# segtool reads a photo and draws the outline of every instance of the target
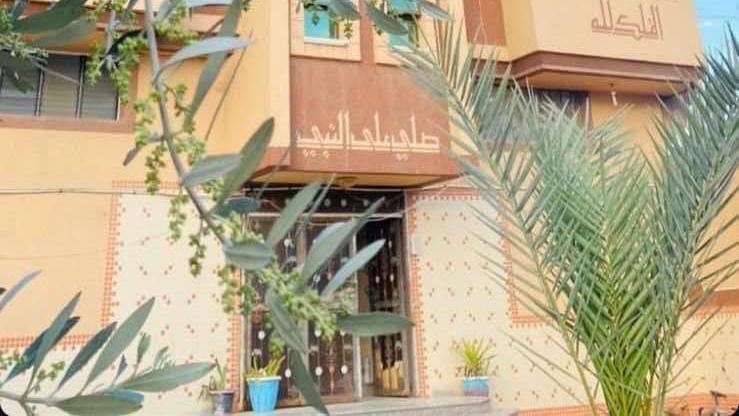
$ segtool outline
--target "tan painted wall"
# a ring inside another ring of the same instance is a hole
[[[617,0],[565,0],[561,1],[539,0],[503,0],[507,45],[512,59],[537,51],[545,51],[687,65],[694,64],[696,56],[702,52],[702,48],[692,0]],[[658,9],[657,19],[661,22],[658,38],[652,39],[645,35],[623,35],[612,33],[597,33],[593,31],[593,19],[599,20],[598,25],[602,25],[601,3],[605,8],[608,21],[612,15],[616,30],[623,28],[634,31],[636,24],[642,32],[651,27],[652,5]],[[615,22],[623,15],[622,25]],[[644,11],[644,21],[641,14],[640,5]]]

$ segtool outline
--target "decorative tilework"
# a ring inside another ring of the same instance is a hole
[[[415,323],[416,352],[420,394],[428,396],[459,393],[460,362],[451,349],[459,338],[487,338],[493,342],[495,356],[492,367],[491,400],[495,407],[523,409],[524,415],[573,415],[588,414],[587,409],[573,400],[570,393],[580,391],[579,383],[566,381],[564,387],[552,381],[524,357],[508,337],[512,336],[559,363],[568,371],[573,366],[555,344],[558,335],[553,332],[516,300],[511,292],[515,287],[502,288],[485,276],[485,261],[480,261],[479,252],[486,250],[474,234],[485,229],[478,224],[473,209],[490,209],[473,189],[462,187],[442,187],[435,189],[415,190],[406,192],[410,274],[410,307]],[[735,391],[739,381],[732,370],[739,361],[739,351],[735,349],[738,323],[730,308],[706,328],[706,334],[716,331],[716,336],[688,368],[686,382],[701,394],[684,396],[689,402],[688,410],[695,414],[700,403],[708,404],[711,398],[703,393],[713,389],[728,392]],[[510,249],[502,239],[497,239],[503,246],[503,254],[494,253],[511,269]],[[675,395],[692,393],[678,390]],[[545,365],[545,370],[557,371]]]

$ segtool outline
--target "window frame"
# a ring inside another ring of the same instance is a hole
[[[69,117],[40,114],[41,104],[41,93],[43,86],[43,78],[47,75],[41,70],[36,92],[36,108],[33,115],[0,113],[0,128],[11,128],[37,130],[75,131],[90,132],[129,133],[134,131],[134,116],[129,106],[122,105],[120,96],[116,91],[115,119],[93,118],[84,118],[80,117],[82,109],[82,93],[84,89],[84,83],[79,84],[77,105],[75,112],[75,117]],[[52,50],[48,52],[53,55],[71,55],[84,59],[83,66],[89,57],[89,53],[70,50]],[[135,100],[138,83],[138,67],[130,75],[129,101]],[[84,66],[80,72],[80,77],[84,79]]]
[[[305,41],[311,42],[337,42],[341,41],[341,35],[338,22],[332,18],[330,11],[327,5],[316,2],[304,6],[303,11],[304,16],[303,29],[303,37]],[[312,14],[317,12],[325,13],[326,18],[329,20],[329,37],[313,36],[309,36],[306,30],[307,25],[311,24],[316,25],[315,23],[312,23]]]

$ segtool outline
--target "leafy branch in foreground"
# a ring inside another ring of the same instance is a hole
[[[214,366],[210,363],[193,363],[176,365],[167,359],[167,347],[158,352],[150,366],[143,366],[150,344],[150,336],[142,334],[137,345],[134,365],[130,372],[124,353],[139,334],[154,305],[154,298],[150,299],[138,308],[119,325],[115,322],[111,323],[90,338],[73,359],[51,394],[44,396],[40,395],[42,382],[54,381],[64,368],[64,363],[53,363],[49,369],[44,364],[49,353],[78,322],[80,318],[72,316],[80,299],[79,292],[57,315],[51,324],[21,353],[17,353],[10,359],[0,359],[0,368],[4,373],[0,379],[0,399],[15,402],[29,415],[35,414],[37,406],[53,407],[73,415],[84,415],[109,416],[130,414],[142,408],[144,397],[142,393],[169,391],[179,386],[193,382],[208,374]],[[0,312],[40,272],[34,272],[24,277],[8,290],[0,288]],[[95,359],[81,390],[76,394],[68,396],[58,396],[59,392],[88,365]],[[19,377],[27,377],[25,389],[18,394],[2,387]],[[100,377],[117,362],[117,371],[113,379],[106,383]]]
[[[655,160],[649,160],[619,132],[620,115],[594,128],[582,127],[580,116],[521,90],[491,55],[480,61],[462,31],[449,24],[439,24],[433,51],[397,52],[409,74],[448,105],[453,124],[464,134],[458,140],[480,163],[459,159],[462,169],[494,212],[477,210],[479,219],[492,234],[509,242],[511,254],[504,251],[496,241],[481,237],[490,253],[480,253],[490,264],[490,277],[507,289],[513,283],[518,300],[560,334],[561,346],[575,365],[575,375],[521,342],[516,342],[521,352],[539,367],[556,369],[547,375],[567,392],[562,375],[581,384],[592,414],[600,414],[598,402],[604,399],[609,415],[663,415],[667,410],[666,397],[680,383],[683,371],[696,355],[687,349],[701,338],[710,339],[715,333],[701,334],[717,310],[701,313],[718,287],[737,272],[736,241],[722,247],[718,242],[736,223],[738,214],[728,209],[737,194],[736,173],[739,160],[738,70],[737,61],[739,46],[732,35],[727,54],[706,58],[698,77],[677,98],[679,111],[666,112],[664,119],[656,119]]]
[[[285,210],[267,238],[249,230],[247,216],[258,208],[258,201],[247,198],[232,198],[254,174],[269,145],[275,120],[265,120],[237,154],[207,155],[205,151],[211,128],[202,136],[196,132],[194,118],[220,73],[229,53],[242,53],[253,41],[236,36],[242,14],[249,9],[250,0],[165,0],[156,10],[152,1],[145,1],[143,25],[134,10],[135,0],[104,0],[96,2],[88,13],[82,0],[61,0],[46,11],[29,15],[25,13],[28,1],[16,0],[0,15],[0,68],[19,84],[23,64],[44,67],[45,48],[81,39],[93,32],[102,15],[109,16],[103,41],[94,46],[86,76],[93,82],[104,73],[111,77],[125,106],[131,103],[135,111],[135,146],[125,157],[124,164],[130,164],[141,152],[146,154],[146,184],[149,192],[158,192],[161,183],[160,171],[171,164],[181,185],[180,194],[172,199],[170,211],[171,238],[180,239],[186,217],[182,209],[189,200],[197,210],[200,228],[187,237],[194,252],[189,264],[194,275],[199,275],[206,248],[205,237],[213,234],[222,245],[228,263],[220,275],[225,285],[224,306],[248,312],[258,303],[269,312],[276,331],[295,356],[306,348],[299,340],[299,323],[309,321],[317,323],[327,337],[341,330],[363,336],[397,332],[411,325],[405,317],[393,315],[348,315],[338,300],[340,287],[379,250],[383,242],[375,242],[348,262],[328,288],[318,291],[314,277],[363,225],[378,205],[359,217],[327,228],[316,241],[303,265],[277,265],[274,249],[290,228],[309,220],[325,194],[317,195],[321,184],[308,185]],[[391,3],[384,1],[364,1],[364,8],[378,30],[398,34],[407,33]],[[227,5],[223,18],[208,33],[196,34],[186,27],[189,10],[210,5]],[[130,75],[147,50],[150,67],[150,93],[129,103]],[[315,385],[303,363],[302,359],[290,359],[298,386],[310,404],[325,412]],[[207,57],[193,92],[184,84],[171,82],[170,77],[186,60]],[[360,10],[352,0],[330,0],[325,3],[335,19],[347,22],[361,18]],[[418,0],[411,3],[434,19],[448,19],[449,15],[429,1]],[[100,414],[100,406],[111,406],[139,396],[107,395],[94,402]],[[165,61],[161,61],[159,45],[162,40],[181,45],[180,49]],[[67,404],[67,411],[81,411],[93,403],[78,398]],[[269,289],[263,299],[258,299],[249,274]],[[212,127],[228,91],[227,87],[211,120]],[[24,41],[26,34],[40,34],[32,43]],[[316,2],[305,0],[303,6],[314,7]]]
[[[132,20],[129,35],[137,41],[135,51],[148,50],[152,91],[149,96],[134,103],[137,114],[136,147],[125,157],[128,164],[146,147],[153,146],[147,157],[147,184],[150,191],[157,191],[159,184],[159,170],[171,163],[181,185],[180,195],[173,198],[170,211],[172,238],[179,238],[185,218],[182,209],[187,199],[195,206],[200,224],[199,230],[188,237],[195,254],[191,260],[191,269],[195,275],[201,270],[200,262],[205,255],[204,237],[213,234],[221,244],[227,263],[219,274],[224,287],[223,304],[228,312],[239,309],[246,316],[257,307],[268,312],[275,336],[289,348],[289,363],[298,387],[309,404],[326,413],[316,386],[308,371],[299,353],[307,352],[299,325],[313,322],[327,339],[333,337],[339,330],[359,336],[370,336],[400,332],[412,324],[406,317],[388,314],[369,314],[351,315],[341,300],[340,287],[378,252],[385,241],[376,241],[347,262],[327,288],[319,290],[315,278],[375,212],[383,201],[378,201],[360,216],[328,227],[317,237],[302,264],[279,264],[274,249],[291,229],[305,227],[325,196],[329,185],[321,193],[321,182],[309,184],[291,200],[266,237],[250,228],[249,215],[259,208],[259,199],[238,196],[244,184],[252,178],[269,146],[275,123],[271,118],[263,122],[238,153],[209,155],[204,152],[209,133],[203,138],[196,132],[194,117],[222,69],[228,53],[243,51],[253,42],[236,36],[244,6],[241,0],[230,1],[223,19],[213,30],[217,30],[217,36],[188,37],[186,45],[164,62],[159,53],[159,40],[183,31],[175,24],[162,25],[162,19],[171,19],[170,10],[174,7],[190,8],[208,3],[171,0],[156,11],[151,1],[145,3],[143,27],[138,29]],[[189,96],[187,85],[170,83],[170,77],[186,60],[207,56],[194,92]],[[113,39],[106,42],[110,46],[99,51],[97,62],[130,62],[132,58],[121,57],[114,45],[125,36],[115,32],[121,23],[113,23],[107,32]],[[332,10],[348,19],[360,18],[352,2],[342,1],[328,2]],[[268,289],[261,298],[254,287],[258,284]],[[218,115],[219,105],[211,120],[211,126]],[[228,91],[227,87],[220,99],[221,104]]]

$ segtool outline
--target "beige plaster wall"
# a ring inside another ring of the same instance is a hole
[[[565,0],[561,1],[539,0],[503,0],[503,6],[507,41],[511,60],[536,51],[547,51],[687,65],[696,64],[696,55],[703,53],[693,3],[689,0],[653,0],[649,1],[635,0]],[[601,4],[616,22],[622,15],[624,24],[637,24],[643,31],[651,16],[652,5],[658,9],[661,30],[659,38],[653,39],[640,35],[619,35],[612,33],[593,33],[593,19],[602,22]],[[644,11],[646,20],[642,23],[640,5]]]

